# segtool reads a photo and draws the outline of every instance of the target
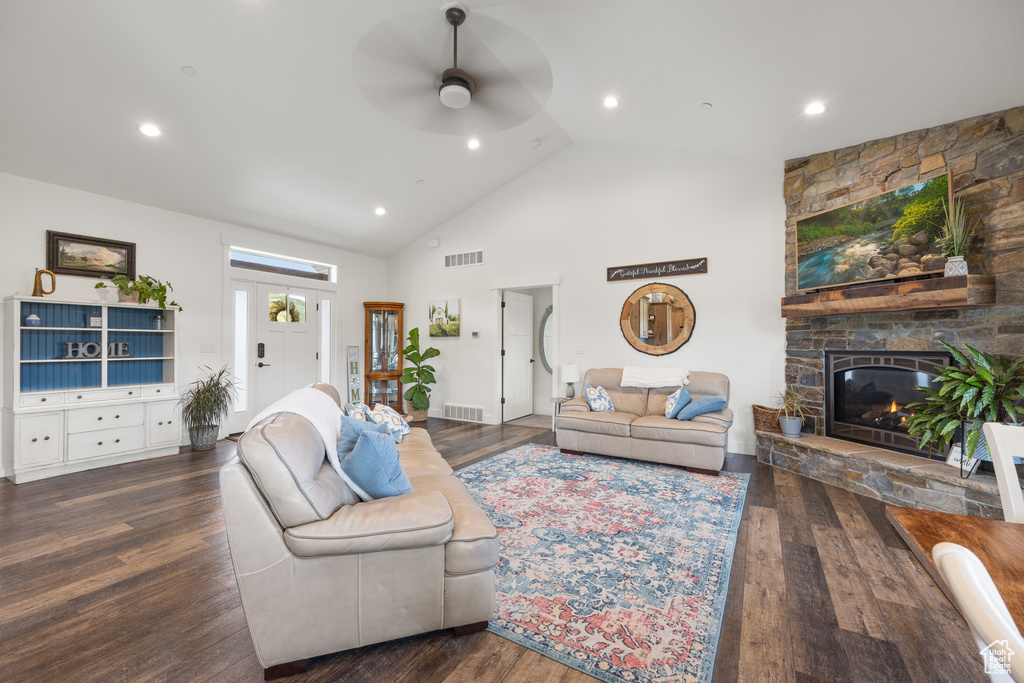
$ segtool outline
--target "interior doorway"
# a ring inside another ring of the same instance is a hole
[[[501,422],[517,421],[524,426],[550,427],[553,390],[552,360],[554,348],[553,286],[542,286],[502,290],[502,298],[505,303],[502,319],[502,396],[505,400],[502,406]]]

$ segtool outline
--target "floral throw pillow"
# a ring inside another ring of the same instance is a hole
[[[401,442],[403,435],[411,433],[411,428],[401,415],[401,414],[389,406],[378,403],[368,414],[373,421],[379,424],[385,424],[388,428],[397,443]]]
[[[693,400],[684,387],[681,387],[666,399],[665,416],[668,418],[676,418],[679,412]]]
[[[365,420],[369,419],[370,408],[364,404],[346,404],[344,410],[345,415],[354,419],[361,420]]]
[[[594,387],[588,384],[585,387],[585,396],[590,409],[595,412],[614,412],[614,408],[610,396],[602,386]]]

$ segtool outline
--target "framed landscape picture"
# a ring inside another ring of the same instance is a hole
[[[101,277],[122,274],[134,280],[136,276],[135,255],[135,244],[131,243],[52,231],[47,231],[47,270],[60,274],[90,277]]]
[[[797,289],[803,291],[867,282],[904,278],[942,271],[946,262],[936,241],[944,220],[944,205],[951,206],[952,194],[948,173],[797,220]]]
[[[429,305],[429,337],[460,337],[460,324],[459,299],[433,300]]]

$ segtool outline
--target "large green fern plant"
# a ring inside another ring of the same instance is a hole
[[[984,422],[1017,422],[1020,408],[1014,403],[1024,398],[1024,357],[1012,361],[1002,356],[996,357],[966,345],[964,353],[945,342],[940,342],[960,365],[946,367],[936,380],[942,384],[940,388],[918,387],[927,396],[923,402],[913,403],[906,407],[914,413],[904,422],[911,436],[921,437],[920,449],[933,442],[941,452],[954,440],[957,428],[965,421],[974,421],[965,436],[964,453],[971,458],[979,442]]]

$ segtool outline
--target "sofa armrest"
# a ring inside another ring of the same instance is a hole
[[[342,555],[443,545],[451,538],[454,522],[453,513],[444,495],[439,490],[417,492],[340,507],[329,518],[285,529],[284,541],[295,555],[303,557]]]
[[[734,417],[733,411],[727,407],[720,410],[695,416],[690,420],[693,422],[704,422],[719,425],[726,428],[731,427]]]
[[[582,412],[589,412],[590,408],[584,396],[578,396],[562,404],[561,408],[561,412],[571,411]]]

